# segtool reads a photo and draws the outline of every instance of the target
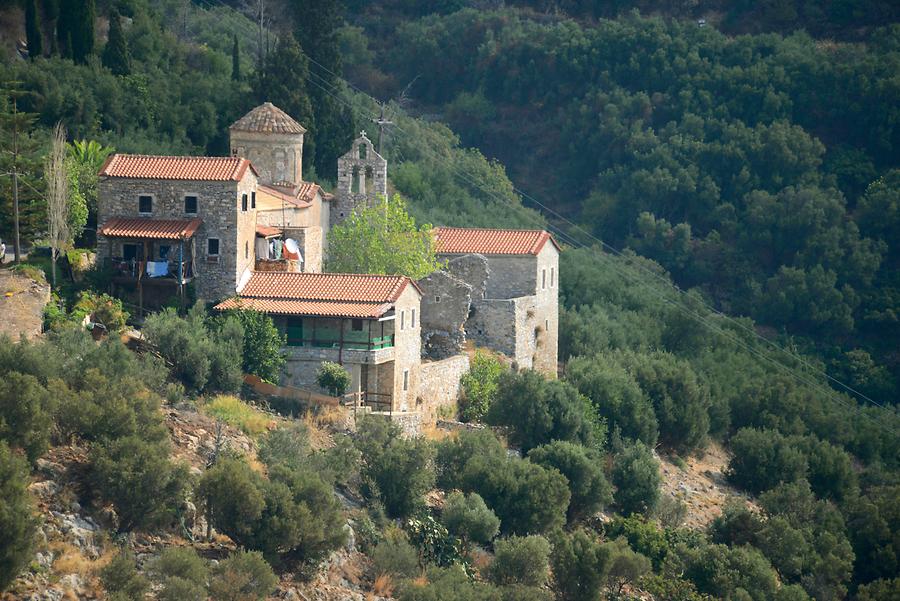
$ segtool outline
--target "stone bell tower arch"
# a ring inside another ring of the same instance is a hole
[[[387,197],[387,161],[376,152],[373,144],[362,130],[359,137],[355,139],[350,150],[338,159],[337,196],[330,209],[330,223],[332,227],[347,218],[357,207],[372,206],[379,196]]]

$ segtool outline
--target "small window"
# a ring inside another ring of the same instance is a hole
[[[408,391],[409,385],[409,370],[404,370],[403,375],[403,391]]]
[[[137,259],[140,255],[140,246],[136,244],[126,244],[128,243],[122,245],[123,251],[123,258],[125,261],[129,261]]]
[[[207,255],[211,257],[218,257],[220,250],[220,243],[219,239],[215,238],[208,238],[207,243]]]
[[[434,302],[436,303],[440,303],[441,301],[441,296],[437,295],[436,294]]]
[[[361,319],[352,319],[351,327],[352,331],[362,331],[363,329],[363,320]]]
[[[158,250],[158,256],[160,260],[168,260],[171,248],[171,246],[167,244],[159,245]]]
[[[402,332],[405,328],[405,311],[401,311],[400,318],[400,329]]]
[[[411,312],[411,324],[410,324],[413,329],[416,327],[416,309],[412,309]]]
[[[243,195],[242,193],[241,206],[241,210],[245,212],[248,210],[248,196],[245,192]]]
[[[138,197],[139,205],[139,213],[144,214],[148,214],[152,213],[152,196],[148,195],[141,195]]]
[[[542,289],[546,289],[546,275],[547,277],[546,269],[542,269],[542,286],[541,284]]]
[[[358,158],[364,160],[368,159],[367,158],[367,146],[363,143],[361,143],[358,148]]]
[[[549,320],[545,320],[545,331],[548,331],[549,333]]]
[[[256,191],[252,191],[251,194],[251,208],[254,209],[256,208]]]
[[[198,199],[196,195],[186,195],[184,198],[184,212],[187,214],[196,214],[198,211]]]
[[[245,259],[248,259],[249,257],[249,242],[245,241]]]
[[[550,273],[550,287],[553,288],[555,284],[555,268],[551,266]]]

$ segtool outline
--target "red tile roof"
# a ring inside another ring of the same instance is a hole
[[[230,126],[230,130],[266,133],[301,134],[307,131],[304,127],[282,110],[269,102],[265,103],[256,107]]]
[[[559,250],[559,246],[549,233],[543,230],[515,230],[437,227],[433,229],[436,240],[436,249],[438,253],[447,254],[462,254],[475,253],[489,255],[537,255],[549,239]]]
[[[408,285],[412,284],[418,292],[418,286],[407,277],[357,274],[274,272],[255,272],[236,298],[226,300],[215,307],[221,310],[238,307],[251,308],[269,313],[366,318],[380,317],[390,309]]]
[[[391,304],[358,302],[352,303],[345,303],[330,301],[313,301],[235,297],[218,304],[215,308],[219,310],[236,309],[250,309],[271,314],[321,316],[351,318],[377,318],[382,316],[391,308]]]
[[[126,218],[109,218],[98,230],[100,234],[109,237],[142,238],[175,240],[191,238],[203,222],[199,219],[182,220],[170,219]]]
[[[283,233],[282,229],[276,227],[272,227],[263,225],[256,225],[256,234],[265,237],[281,235]]]
[[[98,176],[144,179],[198,180],[203,181],[240,181],[249,167],[256,174],[256,170],[248,160],[238,157],[163,156],[115,154],[107,159],[99,172]]]

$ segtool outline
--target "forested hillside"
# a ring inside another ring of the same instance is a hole
[[[113,337],[97,346],[79,326],[86,313],[104,310],[121,330],[128,315],[89,278],[56,289],[44,341],[0,346],[0,533],[0,588],[54,582],[70,569],[110,599],[258,599],[280,587],[279,596],[337,566],[341,585],[355,581],[354,598],[468,601],[631,599],[776,601],[831,600],[887,601],[900,595],[900,418],[897,407],[900,367],[900,28],[891,2],[696,2],[288,1],[272,4],[261,36],[251,8],[227,1],[0,1],[4,39],[27,38],[26,48],[4,47],[0,136],[6,150],[18,121],[24,242],[40,244],[47,230],[43,162],[52,125],[62,121],[71,137],[69,201],[85,208],[73,241],[91,245],[98,160],[110,152],[225,154],[228,125],[255,104],[268,99],[308,126],[303,176],[332,188],[336,157],[361,128],[376,141],[381,110],[389,121],[382,140],[392,192],[401,193],[420,224],[552,228],[560,242],[560,380],[509,371],[487,353],[475,355],[459,415],[475,430],[435,439],[405,439],[385,422],[363,420],[353,435],[321,413],[298,421],[296,405],[265,414],[235,396],[261,345],[281,345],[271,320],[244,313],[213,318],[201,304],[180,317],[172,308],[146,320],[137,354]],[[700,529],[683,527],[689,494],[662,495],[660,456],[676,467],[714,443],[727,449],[731,461],[720,485],[734,500],[720,517]],[[38,536],[78,533],[80,515],[104,524],[94,548],[55,547]],[[0,178],[0,236],[7,242],[11,228],[11,179]],[[11,154],[1,154],[0,172],[11,171]]]
[[[812,37],[806,32],[731,36],[712,26],[628,12],[613,20],[571,19],[563,12],[461,10],[423,16],[401,12],[391,3],[390,19],[373,8],[354,20],[368,33],[369,55],[355,54],[348,70],[359,85],[389,97],[402,89],[414,111],[448,122],[463,140],[505,163],[516,187],[570,218],[615,247],[629,247],[663,265],[681,288],[698,288],[708,300],[729,313],[747,315],[814,348],[841,377],[868,395],[891,403],[897,397],[898,283],[898,184],[900,28],[888,19],[869,29],[863,41],[847,43]],[[796,27],[824,23],[810,15]],[[578,17],[585,11],[558,5]],[[742,3],[723,3],[742,11]]]

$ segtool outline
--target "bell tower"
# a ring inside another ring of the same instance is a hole
[[[338,177],[336,198],[330,209],[330,222],[332,227],[341,222],[359,206],[372,206],[379,196],[383,197],[387,196],[387,161],[376,152],[373,144],[366,135],[366,131],[362,131],[357,139],[355,139],[350,150],[338,159]]]

